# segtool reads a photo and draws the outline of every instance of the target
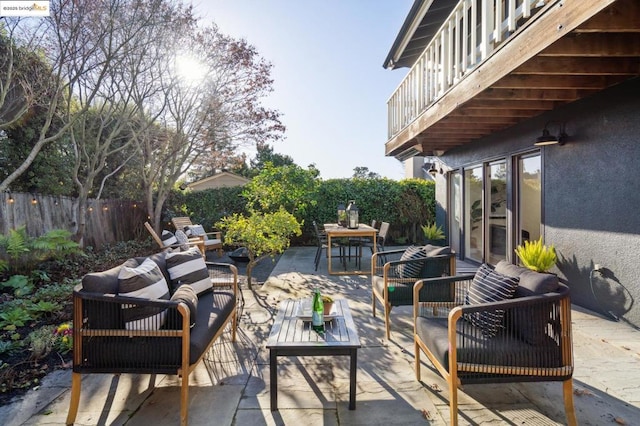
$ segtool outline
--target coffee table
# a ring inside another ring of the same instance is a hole
[[[346,299],[336,299],[334,305],[335,314],[332,320],[325,322],[325,333],[321,335],[312,330],[310,321],[297,315],[301,300],[286,300],[281,303],[266,345],[270,352],[270,379],[271,411],[277,410],[277,356],[314,356],[341,355],[350,357],[350,381],[349,410],[355,410],[356,394],[357,349],[361,347],[359,338]]]

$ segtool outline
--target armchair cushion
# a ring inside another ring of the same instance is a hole
[[[398,265],[397,270],[399,278],[414,278],[418,277],[422,268],[422,262],[411,262],[407,263]],[[425,253],[422,247],[414,246],[410,246],[405,250],[400,259],[402,261],[406,261],[419,259],[425,257]]]
[[[198,295],[211,289],[211,281],[207,267],[200,251],[193,246],[191,249],[181,252],[166,253],[166,263],[168,272],[171,279],[171,285],[174,290],[178,288],[181,284],[190,284]]]
[[[156,263],[148,259],[135,268],[124,266],[121,269],[118,276],[118,294],[124,296],[149,299],[161,299],[168,300],[170,297],[168,285],[160,269]],[[164,309],[152,307],[133,307],[129,305],[122,305],[123,315],[126,329],[132,330],[149,329],[160,329],[164,322],[166,314]]]
[[[428,244],[423,247],[423,249],[427,257],[439,256],[440,255],[451,254],[451,248],[448,246],[437,246],[429,244]]]
[[[519,277],[519,285],[516,291],[515,297],[524,297],[538,294],[542,294],[556,291],[559,287],[559,282],[558,277],[554,274],[536,272],[510,263],[502,259],[495,267],[495,271],[504,275],[515,277]]]
[[[558,291],[559,287],[559,282],[558,278],[555,274],[539,273],[510,263],[506,261],[500,261],[496,266],[496,271],[507,275],[519,277],[519,284],[514,297],[524,297]],[[524,340],[532,345],[536,345],[543,341],[547,338],[546,330],[539,327],[534,329],[531,325],[533,323],[548,323],[551,316],[550,307],[543,305],[534,307],[527,311],[522,311],[518,313],[510,313],[508,322],[511,326],[514,332]]]
[[[186,226],[184,231],[187,236],[203,236],[206,241],[207,238],[206,231],[205,231],[203,226],[201,225],[188,225],[190,226]]]
[[[466,304],[477,304],[502,301],[513,298],[519,279],[516,277],[511,277],[497,273],[484,263],[479,268],[474,277],[468,292],[466,300]],[[466,319],[482,330],[484,334],[490,337],[495,336],[502,323],[504,315],[504,311],[500,310],[495,311],[479,312],[468,314]]]
[[[171,298],[172,301],[184,302],[188,306],[190,313],[190,327],[193,327],[195,324],[197,316],[197,312],[198,298],[196,293],[192,286],[187,284],[181,284],[174,293]]]
[[[448,261],[442,260],[444,261],[430,262],[424,262],[424,269],[419,276],[423,277],[437,277],[442,276],[445,274],[450,274],[449,265]],[[450,246],[436,246],[428,244],[423,247],[426,257],[433,257],[447,255],[451,255],[452,253]]]
[[[508,366],[551,368],[561,366],[561,348],[549,336],[537,346],[533,346],[521,340],[512,338],[506,333],[500,333],[493,337],[487,336],[474,325],[462,320],[456,322],[457,348],[457,363],[463,363]],[[450,347],[448,339],[448,318],[426,317],[418,317],[416,321],[416,332],[440,363],[449,371],[449,355]],[[475,376],[482,380],[483,373],[459,372],[459,376],[463,381],[466,377],[470,381]]]

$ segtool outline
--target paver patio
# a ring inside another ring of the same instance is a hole
[[[317,272],[313,272],[315,247],[293,247],[281,257],[264,286],[254,292],[243,289],[245,302],[237,342],[231,343],[229,332],[215,344],[209,357],[191,376],[189,420],[192,425],[386,425],[445,425],[449,417],[447,385],[424,357],[421,382],[415,379],[413,367],[412,316],[411,307],[394,308],[392,312],[392,338],[385,343],[383,318],[371,316],[370,278],[363,276],[329,276],[324,257]],[[640,416],[640,331],[622,323],[616,323],[575,307],[572,313],[575,367],[574,379],[576,414],[580,425],[634,424]],[[348,299],[363,344],[358,355],[357,410],[348,411],[349,387],[348,357],[281,358],[278,364],[278,412],[269,410],[269,356],[265,345],[279,301],[309,295],[317,284],[325,294]],[[173,375],[85,375],[77,424],[99,424],[160,426],[179,424],[179,379]],[[460,424],[514,424],[553,425],[566,423],[560,383],[517,383],[502,385],[468,385],[459,394]],[[69,403],[70,372],[62,371],[49,375],[39,390],[30,392],[21,402],[0,408],[0,417],[6,425],[64,424]]]

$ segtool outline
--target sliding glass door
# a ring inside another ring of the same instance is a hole
[[[484,242],[483,221],[484,217],[483,196],[483,166],[472,167],[464,171],[464,203],[465,221],[464,225],[465,245],[465,253],[467,258],[481,262],[483,261],[483,246]]]
[[[513,260],[515,247],[524,241],[537,239],[541,236],[542,213],[542,171],[541,156],[538,152],[510,156],[502,159],[468,167],[450,174],[449,205],[450,243],[452,247],[463,254],[463,258],[479,262],[486,262],[493,265],[504,259]]]
[[[541,227],[542,219],[541,215],[542,209],[541,203],[542,195],[541,157],[539,153],[527,156],[520,156],[517,160],[517,175],[518,183],[517,187],[518,195],[518,219],[516,237],[517,235],[517,244],[521,244],[523,241],[539,239],[541,234]]]
[[[488,226],[487,241],[488,263],[495,265],[497,262],[506,258],[507,236],[507,169],[505,160],[498,162],[490,163],[487,169],[488,179]]]

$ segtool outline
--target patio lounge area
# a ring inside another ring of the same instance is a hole
[[[325,257],[314,272],[315,247],[292,247],[282,255],[265,284],[253,293],[243,285],[244,303],[236,343],[231,343],[229,331],[215,343],[208,358],[191,376],[189,419],[191,425],[354,425],[359,424],[446,425],[449,419],[447,385],[427,360],[423,358],[422,381],[418,382],[414,374],[412,307],[393,308],[391,340],[385,341],[383,316],[372,318],[370,276],[329,276]],[[622,323],[614,322],[575,306],[572,312],[574,359],[574,398],[577,419],[580,425],[633,424],[640,416],[640,331]],[[363,346],[358,352],[357,397],[356,411],[349,411],[349,358],[345,357],[281,358],[278,363],[278,411],[270,411],[269,376],[269,354],[265,346],[280,300],[310,296],[315,285],[325,294],[347,299]],[[83,381],[83,390],[76,424],[174,425],[179,423],[180,401],[179,379],[175,376],[153,375],[105,375],[88,375]],[[565,423],[561,383],[517,383],[467,386],[459,393],[459,419],[461,424],[517,424],[552,425]],[[0,408],[0,418],[8,425],[64,424],[69,406],[70,370],[51,373],[37,391],[31,391],[21,402]],[[457,268],[460,273],[473,267],[460,262]],[[370,267],[363,257],[362,270]]]

